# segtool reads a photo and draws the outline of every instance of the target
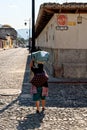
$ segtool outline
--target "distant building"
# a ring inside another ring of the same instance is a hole
[[[2,25],[0,28],[0,34],[1,42],[2,46],[1,44],[0,47],[5,48],[3,49],[12,48],[14,44],[16,44],[17,33],[15,29],[8,25]]]
[[[0,48],[3,48],[4,44],[6,40],[6,38],[4,37],[0,37]]]
[[[41,5],[40,8],[36,22],[35,28],[36,32],[36,46],[38,46],[41,48],[50,52],[50,59],[48,63],[48,69],[50,73],[56,77],[75,78],[87,78],[87,3],[66,3],[62,4],[52,3],[45,3]]]

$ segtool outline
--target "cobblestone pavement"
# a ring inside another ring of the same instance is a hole
[[[21,90],[21,94],[15,94],[11,95],[9,94],[5,95],[4,93],[0,94],[0,130],[87,130],[87,86],[86,84],[82,85],[76,84],[78,85],[71,84],[73,85],[63,84],[59,84],[49,83],[49,95],[47,98],[46,109],[44,113],[36,114],[36,110],[34,102],[32,101],[32,97],[30,94],[30,86],[31,86],[29,82],[29,69],[28,65],[29,61],[28,53],[26,49],[19,48],[17,49],[8,50],[5,52],[0,52],[0,89],[7,89],[8,92],[11,89],[15,89]]]

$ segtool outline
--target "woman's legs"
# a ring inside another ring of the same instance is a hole
[[[38,112],[39,112],[40,106],[40,101],[36,101],[36,107]],[[42,110],[46,109],[45,108],[46,101],[45,100],[41,100],[42,104]]]
[[[45,101],[46,96],[42,96],[42,88],[40,87],[37,88],[37,93],[33,95],[33,100],[35,101],[37,110],[37,113],[39,113],[40,107],[40,101],[41,99],[42,106],[42,110],[45,108],[46,100]]]
[[[36,107],[39,112],[40,101],[36,101]]]
[[[42,100],[42,108],[45,108],[46,101],[44,100]]]

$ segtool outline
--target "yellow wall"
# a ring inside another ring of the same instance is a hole
[[[6,49],[14,47],[13,46],[13,41],[10,36],[7,36],[6,39],[8,40],[3,40],[3,48]]]

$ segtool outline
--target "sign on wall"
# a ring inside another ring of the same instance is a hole
[[[67,26],[68,19],[67,16],[62,14],[63,15],[59,15],[57,18],[57,22],[59,26]]]
[[[67,30],[68,28],[67,23],[68,25],[68,19],[66,15],[62,14],[60,15],[58,15],[57,18],[57,22],[58,26],[55,28],[58,30]]]

